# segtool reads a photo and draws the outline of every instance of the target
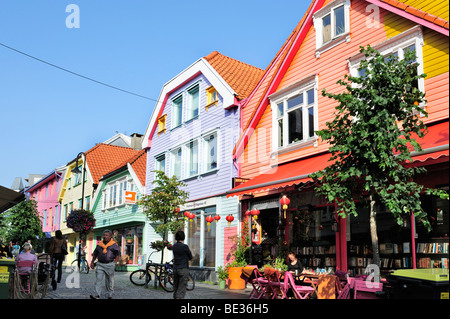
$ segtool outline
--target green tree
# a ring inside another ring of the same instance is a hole
[[[23,243],[28,240],[31,240],[33,247],[37,247],[39,243],[39,239],[44,237],[41,220],[37,208],[37,202],[34,200],[24,200],[7,211],[4,224],[7,225],[6,236],[7,241],[19,242]]]
[[[384,204],[394,216],[398,224],[402,224],[404,219],[412,214],[430,230],[427,214],[421,207],[420,194],[424,192],[448,199],[447,192],[434,189],[426,189],[412,180],[414,175],[427,171],[423,168],[405,167],[404,164],[412,161],[411,151],[422,151],[421,147],[415,137],[422,138],[428,131],[422,120],[428,114],[420,105],[425,102],[425,94],[417,88],[418,79],[426,77],[426,74],[417,74],[417,65],[414,51],[406,51],[404,59],[400,60],[394,56],[384,56],[369,46],[360,50],[365,54],[365,58],[360,64],[359,71],[365,71],[364,76],[356,77],[345,75],[343,80],[337,82],[347,90],[342,93],[334,94],[323,91],[322,95],[338,101],[334,120],[326,123],[326,128],[317,132],[318,136],[330,143],[330,164],[323,170],[311,175],[317,184],[316,191],[326,197],[328,201],[337,203],[337,213],[344,218],[348,215],[357,215],[356,202],[360,202],[370,208],[370,230],[375,264],[380,264],[376,223],[376,207],[380,204]]]
[[[156,232],[161,233],[164,240],[167,240],[167,236],[169,232],[173,233],[180,229],[182,229],[184,225],[184,218],[179,219],[176,213],[176,209],[185,204],[189,194],[181,188],[186,185],[186,184],[178,180],[176,176],[170,178],[165,175],[164,172],[155,170],[156,176],[154,181],[152,182],[155,186],[152,191],[151,194],[142,196],[138,203],[143,207],[143,212],[151,222],[157,223]],[[163,249],[161,258],[161,262],[163,261],[164,251]]]

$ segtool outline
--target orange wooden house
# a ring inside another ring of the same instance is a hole
[[[416,50],[420,73],[426,73],[427,77],[419,82],[419,88],[426,93],[428,118],[423,119],[430,131],[421,142],[424,152],[414,155],[412,165],[426,166],[428,174],[417,177],[424,185],[448,189],[449,152],[448,148],[449,92],[448,1],[382,0],[314,0],[303,17],[267,68],[263,77],[241,110],[243,132],[234,149],[233,160],[237,163],[242,183],[228,192],[228,196],[239,196],[243,214],[248,210],[260,210],[259,218],[251,224],[253,243],[261,245],[264,259],[270,254],[274,255],[282,247],[288,247],[300,255],[305,267],[339,269],[356,274],[363,273],[366,266],[371,263],[371,250],[368,220],[368,210],[361,206],[356,217],[338,218],[334,213],[335,206],[314,193],[309,174],[327,167],[329,145],[318,138],[314,132],[325,128],[325,122],[333,120],[336,102],[321,95],[323,89],[336,94],[344,89],[335,83],[346,74],[357,75],[360,59],[359,48],[368,44],[384,54],[395,53],[401,58],[407,48]],[[378,216],[378,233],[381,252],[381,270],[437,266],[444,267],[448,261],[449,202],[423,196],[423,205],[433,221],[433,230],[429,234],[412,220],[405,221],[403,226],[396,225],[391,214],[382,208]],[[284,212],[279,200],[285,195],[290,199],[289,208]],[[444,249],[432,251],[418,249],[428,245]]]

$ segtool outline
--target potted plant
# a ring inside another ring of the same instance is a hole
[[[234,236],[233,240],[235,244],[232,249],[230,253],[234,259],[231,263],[226,266],[228,273],[228,289],[244,289],[246,285],[246,281],[241,277],[243,267],[247,266],[246,253],[247,248],[246,245],[246,238],[239,239],[239,236]]]
[[[224,266],[219,266],[217,270],[219,287],[221,289],[225,289],[226,285],[226,281],[228,278],[228,272],[227,268],[223,267]]]

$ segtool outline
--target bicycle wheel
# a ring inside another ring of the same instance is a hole
[[[173,292],[174,290],[174,284],[173,275],[171,272],[165,271],[159,277],[160,284],[163,289],[168,292]]]
[[[70,267],[71,265],[71,271],[74,272],[78,267],[78,259],[76,259],[71,263]],[[80,269],[82,266],[82,261],[80,261]]]
[[[80,265],[80,272],[82,272],[88,274],[89,272],[89,268],[90,268],[88,264],[87,260],[82,260],[82,261]]]
[[[134,284],[138,286],[144,286],[146,282],[146,276],[147,272],[145,270],[141,269],[134,271],[130,274],[130,281]]]
[[[194,290],[195,286],[195,279],[191,276],[193,275],[189,275],[189,278],[186,289],[187,291],[191,291]]]

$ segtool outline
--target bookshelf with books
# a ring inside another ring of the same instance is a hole
[[[417,268],[443,268],[448,269],[449,245],[448,238],[432,238],[426,242],[419,242],[416,244],[417,264]]]
[[[336,265],[336,246],[328,244],[318,245],[313,246],[312,244],[297,247],[297,253],[304,267],[309,268],[331,268],[335,269]]]

